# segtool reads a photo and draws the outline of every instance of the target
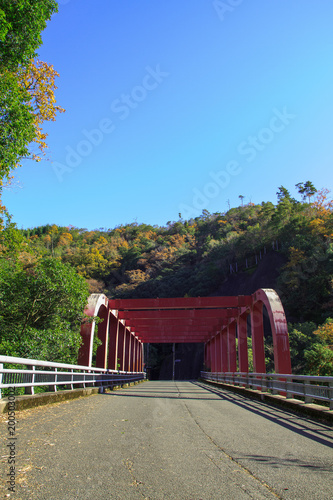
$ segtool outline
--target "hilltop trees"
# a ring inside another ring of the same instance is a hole
[[[317,191],[317,190],[314,186],[311,181],[308,181],[304,183],[300,183],[296,184],[297,189],[298,187],[298,191],[302,196],[303,200],[305,200],[307,196],[308,197],[308,201],[310,204],[310,199]]]

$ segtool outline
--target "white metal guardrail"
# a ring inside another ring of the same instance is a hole
[[[0,356],[0,399],[2,390],[10,387],[19,388],[25,388],[25,393],[34,394],[34,388],[39,387],[48,386],[50,391],[56,391],[59,389],[72,389],[75,387],[99,386],[103,391],[103,388],[140,380],[147,378],[145,372],[129,372],[110,370],[99,368],[34,360],[22,358],[5,356]]]
[[[304,400],[305,403],[310,403],[314,400],[329,402],[330,409],[333,409],[333,377],[309,376],[301,375],[279,374],[252,373],[238,372],[233,373],[231,372],[221,373],[201,372],[201,377],[203,380],[227,383],[227,384],[236,385],[272,393],[272,394],[285,393],[286,398],[298,398]]]

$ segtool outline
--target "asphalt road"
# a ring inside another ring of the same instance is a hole
[[[333,429],[327,426],[214,387],[194,382],[147,382],[124,390],[19,412],[16,447],[16,493],[9,493],[5,483],[8,466],[6,457],[7,427],[3,421],[0,429],[2,498],[21,500],[137,500],[230,500],[266,499],[321,500],[333,500]]]

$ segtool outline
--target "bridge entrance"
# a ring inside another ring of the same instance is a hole
[[[203,368],[204,362],[204,343],[177,343],[173,344],[144,344],[145,359],[147,374],[147,378],[151,380],[166,380],[185,381],[198,379]]]

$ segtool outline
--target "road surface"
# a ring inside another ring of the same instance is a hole
[[[196,382],[179,382],[157,381],[145,383],[119,391],[79,399],[20,412],[17,432],[15,493],[10,493],[6,487],[8,431],[4,421],[0,431],[2,479],[1,498],[20,500],[163,500],[245,500],[252,499],[333,500],[333,443],[332,428],[230,392]]]

